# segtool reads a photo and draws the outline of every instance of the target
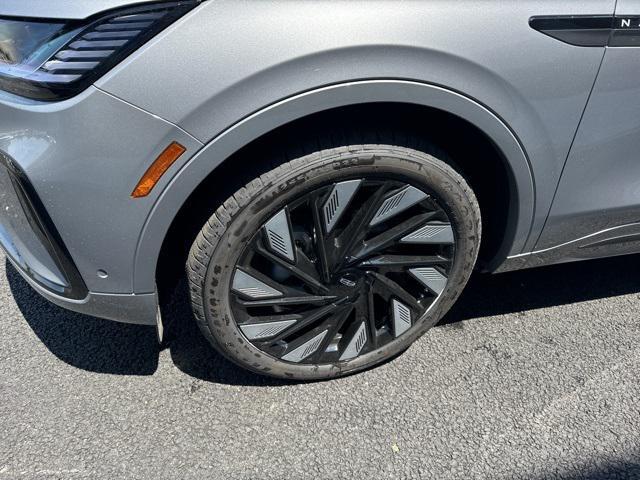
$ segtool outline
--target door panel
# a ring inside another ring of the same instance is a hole
[[[607,48],[599,74],[565,167],[547,223],[535,250],[550,248],[619,226],[640,222],[640,47],[627,48]],[[616,13],[617,21],[624,16],[640,16],[640,0],[619,0]],[[621,240],[628,244],[625,251],[640,251],[640,244],[632,236]],[[607,255],[606,250],[599,249],[597,256]],[[616,236],[620,233],[612,230],[611,237]]]

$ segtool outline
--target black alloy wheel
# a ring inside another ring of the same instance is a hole
[[[259,230],[237,263],[230,294],[233,316],[243,333],[254,346],[268,355],[292,363],[327,364],[351,359],[384,346],[410,329],[413,323],[424,315],[445,288],[450,264],[455,252],[454,234],[448,217],[432,196],[417,187],[399,181],[372,177],[363,177],[325,185],[295,199],[268,220]]]

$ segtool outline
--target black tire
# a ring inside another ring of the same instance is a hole
[[[438,152],[439,158],[431,154],[402,147],[372,144],[340,147],[321,151],[287,162],[251,181],[226,200],[215,212],[201,230],[190,250],[187,266],[193,310],[198,324],[205,336],[216,349],[227,358],[241,366],[258,373],[281,378],[315,380],[341,376],[365,369],[391,358],[407,348],[437,322],[448,311],[463,289],[475,265],[481,238],[480,210],[474,193],[461,175],[454,170],[444,155]],[[254,236],[273,215],[298,196],[324,185],[364,175],[373,175],[398,178],[429,193],[448,216],[455,241],[455,253],[450,261],[446,286],[424,314],[405,333],[379,348],[351,359],[324,364],[290,363],[265,353],[248,340],[236,323],[233,313],[231,291],[236,264]]]

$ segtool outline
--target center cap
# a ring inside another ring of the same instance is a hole
[[[354,275],[348,274],[346,275],[345,275],[339,279],[339,283],[347,287],[352,288],[356,286],[357,285],[357,281]]]

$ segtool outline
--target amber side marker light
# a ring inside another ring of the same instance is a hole
[[[140,180],[132,193],[132,198],[140,198],[148,195],[163,175],[169,168],[186,150],[184,146],[174,141],[161,153],[144,174]]]

